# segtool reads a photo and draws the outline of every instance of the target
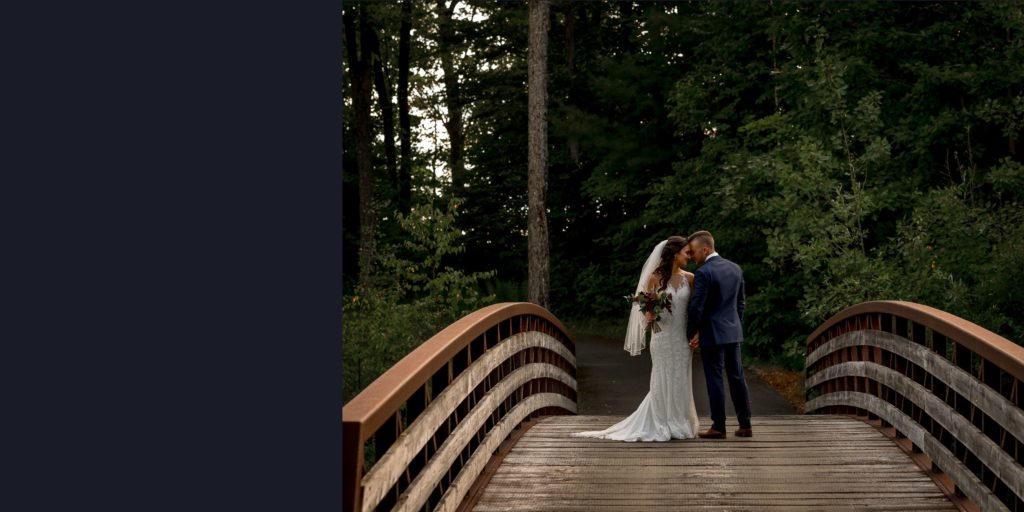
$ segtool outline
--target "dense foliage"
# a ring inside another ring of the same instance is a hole
[[[382,250],[383,256],[376,282],[371,286],[355,286],[353,291],[345,296],[343,307],[343,326],[345,338],[343,354],[345,365],[343,397],[352,397],[417,346],[462,316],[492,302],[495,298],[480,293],[480,280],[492,277],[494,272],[467,273],[444,264],[443,260],[465,250],[458,242],[459,232],[454,227],[457,203],[453,202],[443,209],[427,204],[414,208],[409,215],[398,214],[400,240]]]
[[[651,246],[668,236],[706,229],[715,234],[720,253],[744,267],[748,289],[747,330],[751,355],[800,365],[803,339],[821,321],[849,305],[872,299],[906,299],[950,311],[1018,342],[1024,341],[1024,163],[1018,144],[1024,113],[1024,18],[1020,2],[570,2],[553,2],[550,41],[550,163],[551,303],[556,316],[570,320],[626,318],[624,301]],[[458,191],[428,171],[429,161],[444,161],[445,145],[416,153],[414,202],[427,203],[456,194],[464,198],[450,243],[465,246],[465,252],[447,255],[444,263],[467,273],[496,271],[483,286],[502,300],[521,300],[526,276],[526,3],[481,1],[463,3],[449,50],[457,53],[465,113],[465,176]],[[425,108],[442,104],[443,84],[427,70],[435,68],[437,15],[420,5],[414,12],[415,99]],[[382,245],[404,237],[387,207],[380,209]],[[346,243],[356,242],[354,212],[346,210]],[[345,261],[345,277],[356,275],[353,256]],[[382,35],[398,29],[395,21],[379,25]],[[346,164],[353,157],[346,141]],[[347,174],[350,189],[359,183]]]

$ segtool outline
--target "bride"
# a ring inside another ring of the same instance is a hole
[[[663,441],[694,438],[699,428],[692,390],[691,368],[692,350],[686,340],[686,323],[687,305],[693,283],[694,275],[682,269],[689,260],[686,239],[678,236],[672,236],[656,246],[644,265],[636,291],[666,291],[672,295],[672,312],[662,311],[659,323],[661,331],[651,335],[652,369],[649,392],[634,413],[605,430],[573,433],[572,437],[590,437],[632,442],[639,441]],[[632,355],[639,355],[645,344],[646,320],[638,305],[634,305],[629,319],[624,349]]]

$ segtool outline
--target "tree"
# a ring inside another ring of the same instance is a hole
[[[410,108],[409,103],[409,84],[412,19],[412,5],[411,0],[403,0],[401,8],[402,15],[401,19],[398,64],[398,93],[400,154],[401,158],[397,185],[399,210],[403,213],[408,213],[411,205],[411,168],[412,164]]]
[[[359,183],[359,283],[366,285],[371,280],[375,251],[377,219],[374,190],[371,114],[373,59],[373,28],[368,16],[366,4],[358,3],[349,4],[343,12],[343,27],[353,108],[355,112],[357,164]]]
[[[1023,293],[1015,291],[1024,267],[1024,156],[1018,139],[1024,126],[1024,13],[1016,3],[810,3],[786,0],[747,4],[718,0],[629,2],[438,0],[424,2],[362,2],[380,42],[383,76],[398,79],[382,93],[397,98],[399,174],[396,192],[384,178],[390,143],[387,114],[373,102],[367,123],[353,72],[346,77],[345,143],[345,194],[346,276],[360,246],[358,196],[374,184],[373,174],[356,180],[357,160],[376,159],[378,270],[402,233],[388,200],[404,213],[447,199],[459,213],[453,235],[466,251],[445,255],[445,264],[468,273],[498,270],[483,286],[502,300],[534,300],[568,321],[616,317],[626,310],[615,290],[628,289],[649,249],[667,235],[709,229],[725,256],[742,265],[747,278],[750,355],[767,358],[796,354],[821,318],[865,298],[904,298],[940,307],[1014,339],[1024,339]],[[359,62],[360,6],[346,6],[346,42]],[[420,112],[425,120],[443,120],[452,144],[416,144],[435,123],[417,123]],[[452,183],[436,177],[440,166],[451,172]],[[976,246],[992,256],[979,257],[969,249]]]
[[[464,157],[465,135],[463,120],[463,102],[458,70],[455,64],[456,57],[455,53],[460,43],[459,36],[455,28],[454,12],[459,0],[451,0],[450,4],[446,4],[444,0],[437,0],[437,13],[439,18],[438,47],[445,87],[445,104],[447,112],[447,119],[444,124],[450,141],[449,163],[453,189],[455,194],[461,194],[465,168]]]
[[[575,97],[574,91],[576,78],[575,59],[575,34],[576,28],[575,15],[572,0],[568,0],[565,5],[565,11],[564,15],[565,23],[564,27],[566,67],[569,77],[569,82],[566,94],[566,108],[572,110]],[[573,163],[576,165],[580,165],[580,145],[578,137],[570,134],[568,142],[568,150]]]
[[[477,66],[465,69],[461,93],[468,108],[466,114],[466,161],[472,164],[467,166],[461,188],[455,194],[461,198],[459,223],[465,239],[466,252],[458,257],[466,270],[498,269],[498,274],[486,284],[505,301],[527,301],[528,262],[527,217],[527,161],[528,119],[527,56],[529,33],[528,5],[524,2],[477,2],[478,20],[464,29],[473,28],[466,40],[465,52],[474,56]]]
[[[397,157],[395,149],[394,110],[391,91],[391,83],[386,66],[387,60],[383,51],[381,42],[375,30],[369,30],[369,35],[372,47],[374,74],[374,79],[381,115],[384,140],[384,147],[387,171],[387,175],[392,186],[397,189],[399,183]]]
[[[529,91],[528,162],[528,228],[529,274],[528,291],[529,301],[548,308],[549,292],[549,247],[546,205],[547,199],[548,152],[547,143],[547,55],[550,6],[548,0],[529,0],[529,42],[528,87]]]

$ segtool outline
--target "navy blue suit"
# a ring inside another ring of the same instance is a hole
[[[718,256],[706,260],[695,272],[694,288],[688,307],[687,337],[691,338],[698,333],[709,397],[713,430],[725,433],[725,393],[722,372],[724,368],[729,381],[729,391],[737,416],[740,428],[750,428],[751,417],[748,388],[744,378],[741,360],[740,345],[743,340],[742,319],[745,306],[745,290],[742,270],[737,264]]]

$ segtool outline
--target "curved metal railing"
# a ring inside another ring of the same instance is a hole
[[[954,499],[984,510],[1024,510],[1024,470],[1021,465],[1024,454],[1024,414],[1022,410],[1021,383],[1024,379],[1024,348],[971,322],[930,307],[909,302],[877,301],[852,306],[829,319],[807,338],[807,412],[856,415],[882,428],[907,449],[918,463],[932,472]]]
[[[547,310],[531,303],[504,303],[485,307],[458,320],[409,354],[343,407],[343,509],[347,511],[389,510],[456,510],[501,443],[520,425],[532,417],[577,413],[575,343],[569,331]],[[365,462],[372,452],[372,466]]]

